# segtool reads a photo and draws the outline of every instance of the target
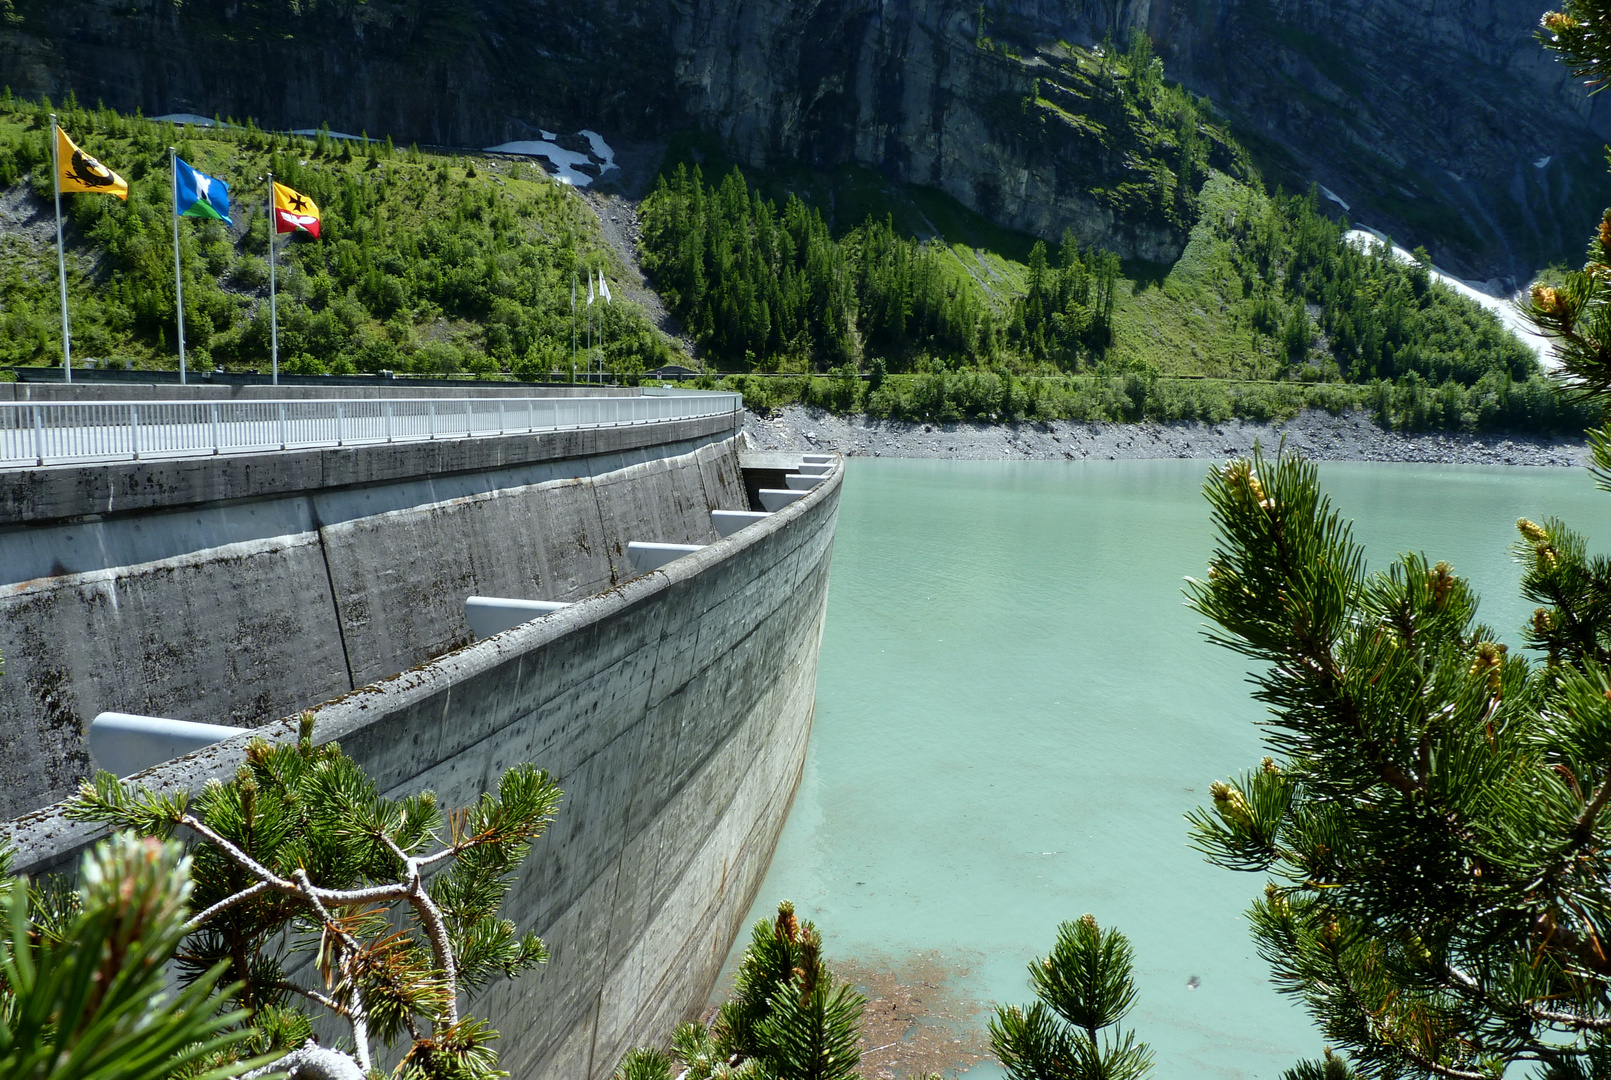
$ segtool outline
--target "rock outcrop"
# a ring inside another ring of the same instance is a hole
[[[321,123],[435,144],[480,145],[584,126],[626,136],[657,137],[686,124],[718,132],[748,165],[863,163],[899,180],[935,186],[1003,224],[1054,238],[1065,228],[1131,256],[1167,261],[1179,253],[1185,233],[1170,204],[1175,176],[1167,133],[1153,132],[1114,89],[1089,75],[1060,41],[1084,47],[1144,27],[1177,79],[1209,98],[1273,183],[1325,185],[1353,214],[1473,278],[1515,278],[1552,259],[1575,256],[1598,209],[1605,178],[1600,149],[1611,120],[1531,38],[1540,0],[1087,0],[998,0],[985,4],[941,0],[605,0],[585,5],[528,0],[8,0],[13,14],[0,28],[0,79],[20,93],[76,94],[122,108],[246,116],[283,128]],[[1223,145],[1217,165],[1236,167]]]

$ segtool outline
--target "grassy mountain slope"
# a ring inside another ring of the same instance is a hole
[[[131,182],[129,203],[98,195],[64,195],[63,210],[69,221],[69,292],[76,357],[160,368],[177,366],[168,146],[196,167],[230,183],[234,224],[185,218],[180,224],[190,365],[267,368],[269,360],[266,173],[312,197],[323,211],[323,238],[281,237],[278,302],[281,363],[295,373],[393,370],[437,374],[510,371],[529,376],[570,367],[572,275],[615,266],[593,213],[579,196],[531,165],[393,149],[385,145],[273,136],[253,129],[178,129],[104,111],[66,107],[61,124],[83,147]],[[60,332],[47,148],[48,108],[0,100],[0,188],[8,188],[0,237],[0,363],[60,363]],[[631,304],[604,308],[610,366],[628,374],[669,357],[668,345]]]

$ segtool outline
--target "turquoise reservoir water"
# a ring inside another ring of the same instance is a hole
[[[958,966],[952,989],[978,1001],[1027,1002],[1025,963],[1048,948],[1058,922],[1088,912],[1125,930],[1134,943],[1141,1000],[1131,1022],[1156,1049],[1157,1077],[1271,1077],[1323,1045],[1302,1014],[1272,990],[1240,915],[1263,880],[1209,867],[1188,846],[1183,813],[1207,799],[1208,782],[1258,762],[1260,708],[1250,700],[1239,660],[1200,638],[1200,619],[1182,605],[1182,577],[1203,572],[1212,537],[1200,485],[1209,462],[952,462],[855,459],[847,465],[819,675],[815,725],[804,778],[752,919],[789,897],[823,929],[830,955],[896,966],[912,954],[939,953]],[[1481,590],[1484,618],[1511,642],[1531,609],[1516,596],[1517,569],[1508,556],[1516,517],[1558,515],[1590,535],[1591,551],[1611,548],[1611,501],[1584,470],[1324,464],[1321,478],[1377,566],[1408,549],[1447,559]],[[1000,1073],[984,1064],[968,1080]]]

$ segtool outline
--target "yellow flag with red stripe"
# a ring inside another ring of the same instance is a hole
[[[82,151],[58,125],[56,129],[58,182],[60,192],[99,193],[113,195],[126,201],[128,197],[128,186],[122,177]]]
[[[276,181],[273,185],[273,198],[276,233],[288,233],[298,231],[308,232],[317,239],[320,234],[320,211],[316,204],[308,197]]]

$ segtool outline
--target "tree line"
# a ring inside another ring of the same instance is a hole
[[[972,283],[960,258],[941,240],[920,241],[898,231],[891,216],[869,219],[836,240],[819,212],[791,193],[780,209],[735,169],[718,183],[707,183],[699,167],[682,164],[660,178],[642,207],[644,264],[686,331],[719,367],[727,370],[800,371],[876,363],[895,373],[934,361],[955,366],[986,362],[1008,352],[1071,369],[1095,358],[1110,340],[1120,266],[1110,252],[1082,251],[1069,233],[1054,258],[1040,242],[1032,255],[1028,291],[998,312]]]

